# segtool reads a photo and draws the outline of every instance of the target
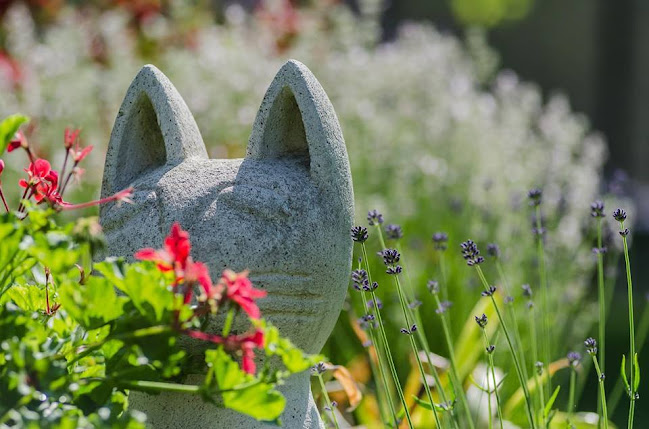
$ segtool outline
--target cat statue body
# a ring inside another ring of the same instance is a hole
[[[333,329],[343,303],[351,268],[352,242],[349,234],[353,217],[353,192],[347,152],[340,127],[331,103],[319,83],[308,69],[299,62],[290,60],[280,69],[266,93],[253,126],[245,159],[209,159],[200,132],[186,104],[169,80],[154,66],[145,66],[138,74],[128,90],[115,122],[107,153],[101,195],[107,196],[130,186],[134,188],[133,205],[110,204],[101,207],[100,220],[108,242],[108,254],[132,259],[137,249],[160,246],[174,221],[190,233],[193,259],[207,264],[215,282],[226,267],[239,272],[248,269],[254,285],[269,294],[258,302],[263,315],[298,346],[309,354],[319,352]],[[267,425],[246,416],[205,403],[197,396],[167,393],[156,396],[133,392],[130,398],[131,407],[146,412],[152,428],[261,428]],[[291,376],[280,389],[288,401],[281,419],[286,428],[323,428],[311,391],[309,371]],[[187,375],[187,382],[201,382],[201,374]],[[213,331],[220,334],[219,323],[214,321]],[[186,346],[190,354],[192,345],[190,341]]]

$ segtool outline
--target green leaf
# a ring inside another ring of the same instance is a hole
[[[174,295],[170,289],[168,277],[162,273],[151,263],[137,263],[124,267],[120,265],[119,261],[108,261],[96,264],[93,268],[100,273],[116,287],[130,298],[133,304],[142,315],[152,322],[158,322],[163,321],[166,311],[174,309]]]
[[[640,368],[638,362],[638,357],[637,353],[635,353],[634,358],[634,366],[635,370],[634,379],[634,392],[637,392],[640,382]]]
[[[285,407],[285,399],[279,392],[275,390],[273,385],[260,381],[251,375],[246,373],[240,369],[238,365],[224,350],[220,349],[206,351],[206,362],[215,379],[217,389],[222,392],[223,405],[228,408],[250,416],[258,420],[263,421],[279,423],[279,418]]]
[[[29,118],[26,116],[18,114],[14,114],[4,119],[0,124],[0,154],[4,153],[8,145],[21,125],[29,121]]]
[[[625,385],[627,393],[629,390],[630,392],[630,386],[627,377],[625,369],[626,359],[624,354],[622,357],[620,373],[621,373],[622,379]]]
[[[544,412],[544,416],[547,418],[549,415],[553,405],[555,401],[560,390],[561,385],[558,385],[549,399],[545,407]]]
[[[32,312],[46,309],[45,289],[34,285],[16,285],[8,290],[7,294],[12,301],[20,308],[28,312]],[[50,302],[52,302],[52,295],[50,291]]]
[[[280,356],[284,365],[291,373],[296,373],[304,371],[314,366],[319,362],[325,360],[323,356],[319,355],[310,355],[303,352],[292,343],[289,339],[281,337],[277,328],[267,323],[260,322],[259,324],[264,330],[264,336],[265,342],[264,346],[267,356]]]
[[[96,329],[113,321],[123,314],[123,307],[128,298],[117,296],[112,284],[105,278],[95,276],[91,276],[84,285],[77,284],[69,281],[60,286],[58,290],[61,304],[68,314],[87,330]]]

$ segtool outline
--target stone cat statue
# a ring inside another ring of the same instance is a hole
[[[130,86],[117,116],[108,148],[102,186],[102,197],[130,186],[134,187],[134,205],[106,205],[101,208],[100,218],[108,243],[108,254],[130,258],[139,248],[159,247],[175,221],[190,233],[193,259],[207,264],[215,282],[225,267],[238,271],[249,269],[254,286],[268,291],[268,296],[259,301],[263,316],[278,327],[281,333],[306,352],[318,353],[333,329],[344,299],[351,267],[352,243],[349,234],[353,217],[353,191],[347,152],[340,127],[332,105],[318,81],[302,63],[290,60],[280,69],[266,93],[253,126],[245,159],[209,159],[200,132],[186,104],[172,84],[158,69],[150,65],[143,67]],[[204,403],[198,397],[184,394],[164,394],[156,396],[133,392],[130,399],[131,407],[146,412],[153,428],[261,428],[267,425],[245,416]],[[279,389],[288,400],[281,420],[287,428],[323,428],[311,392],[309,371],[293,376]],[[187,375],[187,382],[200,382],[201,374]],[[214,322],[213,331],[219,333],[218,323]],[[193,343],[186,343],[190,354]]]

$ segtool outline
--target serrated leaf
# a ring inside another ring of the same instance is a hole
[[[20,308],[28,312],[32,312],[46,309],[45,290],[35,285],[15,285],[7,291],[7,294],[12,301]],[[51,291],[50,293],[50,300],[51,298]]]
[[[627,392],[630,391],[630,386],[627,377],[625,367],[626,363],[626,359],[624,354],[622,357],[620,373],[621,373],[622,379],[625,385]]]
[[[637,392],[640,382],[640,367],[638,361],[638,357],[637,353],[635,353],[634,358],[634,372],[635,370],[634,377],[634,392]]]
[[[143,316],[155,323],[163,321],[165,311],[174,309],[174,296],[169,286],[168,278],[151,263],[138,263],[123,267],[118,263],[106,261],[95,265],[94,269],[100,273],[117,288],[131,299],[132,303]]]
[[[260,421],[277,422],[285,406],[285,398],[268,383],[260,382],[255,383],[255,378],[241,370],[236,362],[223,350],[219,349],[206,351],[206,356],[205,360],[214,376],[218,390],[222,391],[223,406],[250,416]]]
[[[260,322],[259,326],[263,328],[264,332],[264,346],[267,356],[280,356],[284,365],[291,373],[296,373],[304,371],[314,366],[319,362],[325,360],[323,356],[319,355],[310,355],[305,353],[295,346],[289,339],[281,337],[277,328],[272,325]]]
[[[95,329],[105,325],[113,321],[123,314],[123,307],[128,298],[117,296],[112,284],[106,279],[101,277],[91,276],[84,285],[69,282],[65,283],[59,287],[58,291],[61,303],[66,312],[87,330]]]
[[[552,395],[545,406],[544,413],[545,418],[549,417],[550,412],[559,392],[561,385],[557,386]]]
[[[29,121],[29,118],[26,116],[18,114],[14,114],[7,117],[0,123],[0,154],[4,153],[7,147],[22,124],[23,124]]]

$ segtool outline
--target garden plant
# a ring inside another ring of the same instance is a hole
[[[14,205],[0,192],[5,212],[0,223],[0,327],[0,426],[15,427],[144,427],[144,415],[128,408],[128,392],[182,392],[264,421],[278,423],[286,402],[275,386],[291,374],[311,369],[321,357],[303,354],[262,318],[256,300],[265,296],[265,292],[254,287],[245,273],[224,270],[218,282],[213,283],[208,269],[203,263],[192,261],[190,237],[178,224],[174,224],[161,249],[143,249],[134,256],[143,262],[128,264],[114,258],[93,264],[93,257],[102,244],[100,228],[93,218],[64,225],[57,225],[57,212],[113,201],[127,202],[132,190],[127,189],[103,200],[74,205],[63,200],[66,185],[91,147],[79,149],[79,131],[65,130],[62,148],[66,153],[62,168],[55,171],[47,160],[36,157],[32,146],[18,129],[28,118],[14,114],[0,123],[0,150],[25,152],[27,179],[20,181],[24,197]],[[202,384],[194,385],[180,382],[179,377],[190,363],[180,343],[183,337],[209,343],[203,360],[208,372]],[[204,332],[205,320],[220,313],[226,315],[222,335]],[[248,320],[248,329],[237,334],[231,329],[238,319]],[[263,367],[257,367],[255,352],[266,356]]]
[[[498,59],[479,31],[468,31],[464,41],[422,24],[406,24],[393,42],[378,43],[378,1],[362,1],[358,17],[340,5],[307,9],[262,8],[249,15],[235,5],[227,9],[222,24],[205,23],[200,16],[189,20],[185,2],[170,0],[168,10],[135,19],[125,9],[61,9],[58,19],[43,23],[17,2],[3,17],[2,45],[15,73],[0,75],[0,117],[21,111],[34,117],[15,139],[16,123],[5,122],[1,137],[13,150],[3,156],[3,218],[0,271],[3,328],[0,332],[12,364],[0,364],[1,383],[13,383],[0,389],[0,415],[35,426],[50,419],[51,425],[86,426],[141,424],[143,416],[127,408],[127,393],[139,379],[141,391],[177,385],[186,362],[178,342],[190,337],[206,342],[220,358],[243,364],[244,341],[200,338],[202,314],[210,302],[197,277],[191,306],[183,303],[188,288],[173,287],[175,276],[148,260],[129,265],[119,261],[91,262],[102,245],[96,220],[77,217],[94,214],[92,205],[65,203],[66,199],[84,201],[96,194],[100,175],[82,173],[100,169],[103,152],[78,147],[79,138],[97,145],[106,141],[125,88],[141,64],[152,62],[163,68],[182,93],[197,121],[212,157],[239,155],[243,150],[256,104],[272,74],[287,57],[296,57],[312,69],[330,96],[344,132],[353,174],[358,226],[350,233],[356,244],[349,295],[337,326],[321,357],[300,356],[287,371],[299,371],[324,361],[313,369],[313,391],[328,426],[483,428],[487,427],[584,428],[607,427],[643,427],[637,397],[649,324],[647,301],[632,286],[629,252],[635,209],[624,195],[625,175],[617,171],[609,184],[601,181],[606,152],[604,141],[560,94],[544,98],[539,89],[498,66]],[[237,388],[259,380],[254,397],[263,390],[275,410],[257,418],[274,420],[282,407],[273,387],[288,375],[257,368],[254,376],[238,368]],[[290,346],[269,334],[273,329],[252,317],[250,333],[265,328],[264,341],[245,345],[265,354]],[[610,323],[624,319],[625,353],[611,353]],[[214,385],[192,386],[197,400],[213,399],[231,408]],[[109,337],[163,325],[170,332],[146,338]],[[617,275],[624,280],[624,307],[611,307]],[[63,167],[55,180],[34,162],[41,157]],[[159,308],[138,300],[140,288],[160,299]],[[238,306],[225,298],[215,309],[224,314]],[[72,357],[103,341],[104,345],[69,364]],[[80,136],[62,131],[72,123],[84,129]],[[25,190],[32,194],[26,204],[20,204]],[[46,382],[30,385],[36,374]],[[87,285],[99,284],[96,296]],[[242,308],[236,318],[247,318]]]

